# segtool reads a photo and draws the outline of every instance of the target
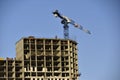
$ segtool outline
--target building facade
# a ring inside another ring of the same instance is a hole
[[[13,59],[0,60],[0,80],[78,80],[79,75],[78,68],[78,59],[77,46],[77,42],[72,40],[66,39],[53,39],[39,38],[35,38],[31,36],[32,37],[24,38],[20,39],[16,44],[16,57],[17,58]]]

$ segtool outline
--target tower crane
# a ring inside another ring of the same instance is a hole
[[[61,24],[65,25],[63,26],[64,30],[64,37],[65,39],[69,39],[69,28],[68,24],[71,24],[75,27],[89,34],[91,34],[91,32],[89,30],[85,29],[80,25],[76,23],[76,22],[66,16],[62,15],[57,11],[59,10],[55,10],[53,13],[53,14],[55,17],[59,17],[61,20],[62,18],[61,23]]]

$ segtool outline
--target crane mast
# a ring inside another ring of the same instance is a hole
[[[55,10],[53,13],[53,14],[55,17],[59,17],[61,20],[62,18],[61,23],[62,25],[63,23],[64,33],[64,37],[65,39],[69,39],[69,28],[68,24],[71,24],[75,27],[89,34],[91,34],[91,32],[89,30],[85,29],[80,25],[79,25],[76,23],[74,23],[76,22],[71,19],[65,16],[60,14],[58,11],[59,10]]]
[[[62,20],[61,23],[65,25],[63,26],[64,30],[64,37],[65,39],[69,39],[69,28],[68,24],[66,20]]]

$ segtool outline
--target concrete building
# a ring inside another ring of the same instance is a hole
[[[18,60],[13,60],[13,58],[8,58],[5,60],[0,60],[0,80],[22,80],[22,71],[23,73],[22,68],[22,61]]]
[[[16,57],[17,58],[13,59],[0,60],[0,80],[78,80],[79,75],[78,68],[78,63],[77,42],[72,40],[66,39],[53,39],[39,38],[35,38],[31,36],[27,38],[23,38],[19,40],[16,44]]]

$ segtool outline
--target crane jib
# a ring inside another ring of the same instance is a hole
[[[62,18],[61,23],[65,25],[63,26],[64,30],[64,37],[65,39],[69,39],[69,28],[68,24],[70,23],[71,24],[75,27],[89,34],[91,34],[91,32],[89,30],[85,29],[80,25],[76,23],[74,23],[76,22],[66,16],[62,15],[57,11],[59,10],[55,10],[53,13],[55,17],[59,17],[61,20]]]

